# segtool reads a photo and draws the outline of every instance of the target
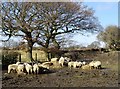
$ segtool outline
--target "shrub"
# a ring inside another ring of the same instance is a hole
[[[17,60],[19,53],[17,52],[11,52],[13,51],[7,52],[9,51],[5,52],[5,50],[2,54],[2,68],[5,69],[6,69],[9,64],[12,64],[17,62]]]

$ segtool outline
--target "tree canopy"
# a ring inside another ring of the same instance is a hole
[[[116,26],[112,25],[111,25],[107,27],[106,26],[105,31],[101,32],[97,37],[99,40],[105,42],[107,47],[114,49],[115,48],[120,47],[120,28]]]
[[[97,19],[94,15],[94,11],[81,3],[73,2],[30,2],[3,2],[2,5],[1,15],[2,19],[2,31],[4,34],[4,35],[8,36],[8,40],[11,36],[19,36],[27,41],[28,45],[27,47],[28,51],[28,58],[32,60],[32,48],[34,44],[34,43],[38,43],[40,45],[45,48],[48,48],[51,42],[52,43],[53,43],[55,47],[59,49],[60,47],[58,40],[59,35],[69,33],[75,33],[80,32],[80,33],[84,31],[91,32],[101,31],[100,25]]]

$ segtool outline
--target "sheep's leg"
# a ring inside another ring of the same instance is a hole
[[[76,68],[76,65],[72,66],[75,68]]]
[[[23,72],[23,68],[21,71]]]
[[[60,63],[61,68],[62,66],[62,64]]]
[[[64,66],[62,62],[62,68]]]
[[[32,69],[30,71],[32,74]]]
[[[69,65],[69,68],[72,69],[72,65]]]
[[[27,74],[29,74],[29,70],[27,70]]]
[[[37,75],[39,71],[40,70],[37,70]]]
[[[100,66],[99,64],[98,69],[101,69],[101,65]]]
[[[92,66],[91,65],[91,69],[94,69],[96,67]]]
[[[11,69],[8,69],[8,73],[10,73]]]
[[[37,68],[35,71],[35,74],[37,74]]]

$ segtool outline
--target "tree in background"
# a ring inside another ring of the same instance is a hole
[[[27,41],[28,59],[31,59],[29,60],[33,61],[32,54],[32,49],[34,44],[37,43],[41,46],[47,50],[48,50],[50,43],[53,43],[55,48],[60,49],[60,47],[58,39],[59,35],[63,34],[72,33],[84,32],[85,35],[85,31],[88,32],[96,32],[100,30],[101,30],[100,27],[99,23],[97,19],[94,15],[94,11],[81,3],[71,2],[47,2],[41,2],[37,3],[33,2],[5,2],[3,3],[2,4],[1,16],[2,18],[2,31],[5,36],[8,36],[8,41],[11,36],[19,36]]]
[[[111,25],[107,27],[106,26],[105,31],[101,32],[97,37],[100,41],[102,41],[106,43],[106,47],[112,49],[116,49],[120,47],[120,28],[119,28],[116,26]]]
[[[71,2],[66,2],[68,3],[62,2],[52,2],[47,3],[46,2],[42,3],[38,3],[37,9],[38,7],[39,11],[39,15],[40,13],[39,19],[40,17],[43,23],[44,21],[44,28],[38,39],[37,43],[40,45],[42,45],[45,49],[49,48],[50,43],[54,43],[53,44],[56,49],[60,49],[60,43],[61,41],[60,36],[64,35],[68,35],[69,34],[73,35],[73,33],[81,33],[85,34],[85,32],[93,32],[101,30],[100,27],[101,27],[97,19],[94,15],[94,11],[90,8],[89,8],[81,3]]]
[[[91,48],[100,48],[100,42],[99,41],[95,41],[93,42],[89,45],[86,47]]]

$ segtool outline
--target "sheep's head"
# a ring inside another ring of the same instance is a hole
[[[87,63],[84,61],[83,60],[82,65],[85,65]]]
[[[27,65],[29,63],[24,63],[24,65]]]
[[[19,63],[21,62],[16,62],[17,65],[21,64]]]

